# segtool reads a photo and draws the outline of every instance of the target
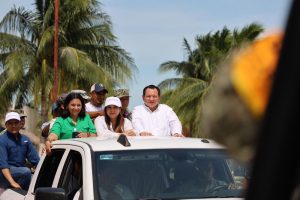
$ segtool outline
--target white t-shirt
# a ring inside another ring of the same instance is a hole
[[[94,112],[103,111],[104,109],[104,105],[103,104],[100,106],[95,106],[90,102],[86,103],[85,106],[86,112]]]
[[[149,132],[153,134],[151,135],[158,136],[171,136],[177,133],[181,134],[182,132],[182,125],[173,109],[168,106],[164,104],[159,104],[157,108],[157,109],[152,112],[147,106],[143,105],[136,106],[133,110],[132,115],[132,123],[133,127],[138,133],[138,134],[142,132]]]
[[[42,130],[50,124],[49,129],[50,130],[55,122],[56,120],[56,118],[52,118],[50,121],[44,122],[41,126],[41,128]]]
[[[50,124],[49,131],[51,129],[56,120],[56,118],[54,118],[50,120]]]
[[[105,117],[103,116],[99,116],[97,117],[96,117],[94,122],[97,134],[97,136],[103,136],[114,137],[118,137],[120,133],[117,133],[113,131],[111,131],[112,129],[112,124],[110,124],[110,126],[111,130],[109,130],[105,121]],[[133,129],[131,122],[126,118],[124,118],[124,131],[130,130]]]

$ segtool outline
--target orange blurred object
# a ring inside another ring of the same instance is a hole
[[[276,69],[281,46],[283,34],[274,34],[261,38],[260,38],[244,49],[234,57],[230,76],[233,86],[241,98],[247,106],[254,117],[258,118],[262,117],[265,111],[268,101],[273,80],[274,74]]]

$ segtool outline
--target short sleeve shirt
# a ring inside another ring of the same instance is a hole
[[[95,135],[96,131],[95,127],[89,115],[87,113],[84,118],[78,118],[77,121],[76,126],[73,122],[71,117],[64,118],[62,117],[58,117],[52,127],[50,131],[50,133],[53,133],[57,135],[59,139],[68,139],[72,138],[72,135],[73,131],[82,132],[88,132]]]
[[[93,105],[91,102],[89,102],[85,104],[86,113],[87,112],[97,112],[105,110],[104,109],[104,105],[98,106],[98,107]]]

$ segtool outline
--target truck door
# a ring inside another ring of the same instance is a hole
[[[25,199],[34,199],[36,189],[40,187],[52,187],[53,185],[54,179],[58,169],[60,163],[65,152],[65,150],[63,149],[53,149],[51,155],[46,155],[44,159],[40,168],[38,170],[38,167],[35,175],[34,175],[32,180],[32,184],[31,184]]]
[[[51,187],[53,183],[54,178],[61,160],[65,151],[66,150],[60,149],[53,149],[52,153],[49,157],[49,155],[46,156],[44,161],[39,172],[34,188],[34,192],[38,187]]]
[[[58,183],[58,188],[62,188],[64,189],[66,194],[67,194],[67,200],[72,200],[76,195],[75,199],[78,199],[81,194],[82,196],[82,185],[83,181],[82,172],[82,160],[83,160],[81,155],[80,152],[71,149],[66,160]]]

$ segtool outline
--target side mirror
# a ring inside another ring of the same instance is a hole
[[[65,190],[61,188],[42,187],[41,187],[39,188],[37,188],[35,192],[35,200],[54,200],[52,199],[59,200],[67,200],[67,197],[65,193]]]

